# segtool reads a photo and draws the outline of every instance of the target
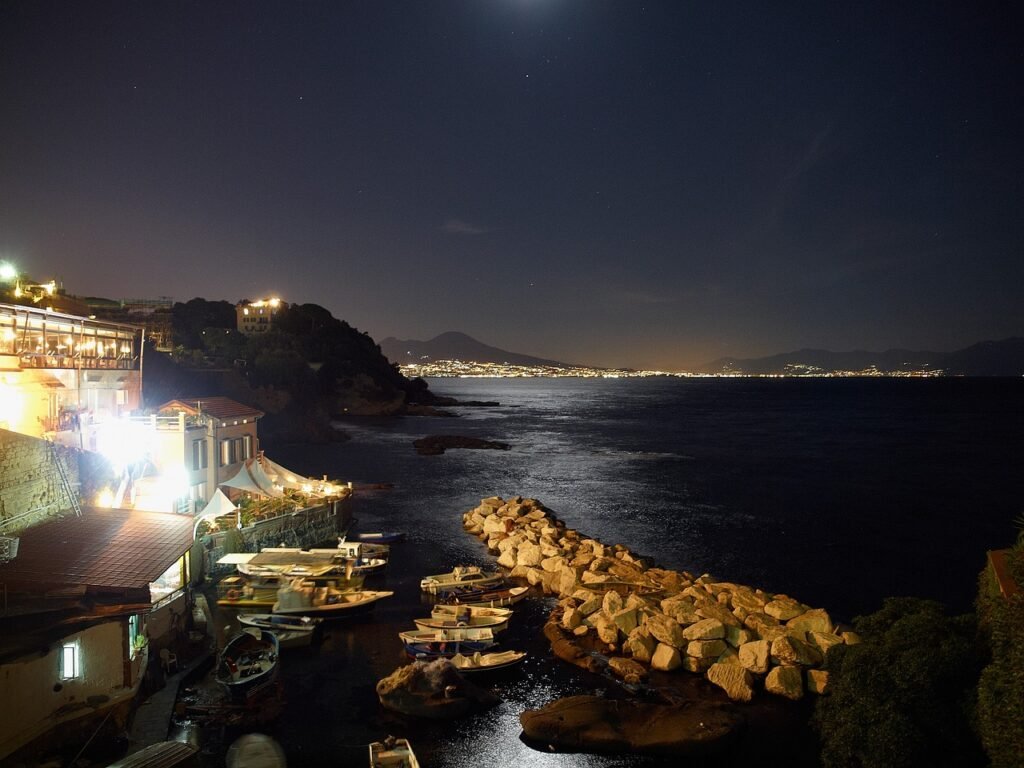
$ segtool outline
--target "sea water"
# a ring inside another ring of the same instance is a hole
[[[1024,502],[1024,379],[441,379],[430,381],[432,391],[464,400],[499,401],[500,406],[451,409],[458,417],[418,417],[345,423],[350,440],[336,445],[270,447],[271,456],[295,471],[363,483],[393,483],[393,489],[358,493],[352,502],[362,530],[404,530],[410,539],[394,548],[389,574],[367,588],[395,590],[366,620],[331,626],[322,645],[307,654],[281,659],[288,703],[284,716],[267,731],[281,742],[292,764],[326,764],[342,747],[381,738],[388,733],[410,737],[427,766],[596,766],[660,764],[656,760],[585,755],[546,754],[520,742],[518,713],[565,695],[595,691],[614,695],[614,685],[553,659],[539,631],[553,601],[537,598],[519,607],[502,645],[532,652],[521,669],[502,678],[495,686],[504,703],[492,711],[447,725],[411,721],[381,711],[373,689],[375,681],[406,661],[397,633],[431,610],[419,593],[419,578],[462,564],[493,566],[494,560],[461,526],[461,516],[483,497],[521,495],[539,499],[570,526],[607,543],[621,543],[665,566],[781,592],[847,620],[878,608],[887,595],[913,595],[941,600],[954,611],[969,610],[986,550],[1011,544]],[[440,456],[418,456],[411,442],[428,434],[463,435],[507,442],[511,450],[451,450]]]

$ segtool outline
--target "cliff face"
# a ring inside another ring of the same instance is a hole
[[[408,381],[384,355],[370,336],[333,317],[326,309],[312,304],[290,306],[279,313],[271,330],[257,336],[243,336],[234,329],[234,317],[215,310],[225,303],[197,299],[175,306],[175,337],[193,346],[180,346],[172,357],[147,348],[143,395],[148,408],[173,398],[198,395],[224,395],[259,408],[268,414],[261,423],[261,435],[269,441],[321,441],[337,435],[329,424],[335,416],[392,415],[401,412],[408,403],[431,403],[435,400],[423,381]],[[208,322],[217,322],[217,326],[203,326]],[[179,336],[177,323],[183,326]]]

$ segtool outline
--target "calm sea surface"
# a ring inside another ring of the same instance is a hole
[[[1024,509],[1024,379],[848,380],[457,380],[431,380],[433,391],[465,400],[498,400],[496,408],[454,408],[460,418],[408,418],[345,425],[353,440],[339,445],[272,447],[270,455],[296,471],[364,483],[391,482],[393,490],[362,493],[353,502],[362,530],[401,529],[410,539],[393,550],[391,570],[375,587],[395,590],[367,621],[334,625],[320,648],[282,660],[289,708],[268,732],[283,744],[291,765],[336,765],[340,748],[393,734],[411,737],[426,766],[587,766],[656,765],[656,761],[538,752],[519,741],[518,713],[564,695],[608,687],[604,682],[553,660],[538,632],[551,602],[538,599],[518,610],[504,647],[522,647],[534,653],[523,667],[495,684],[505,702],[490,712],[451,724],[421,724],[381,712],[373,690],[374,682],[403,662],[397,631],[412,627],[411,618],[429,613],[419,594],[418,579],[462,563],[493,564],[480,542],[461,529],[461,515],[485,495],[537,497],[572,527],[609,543],[623,543],[663,565],[786,593],[844,619],[874,610],[887,595],[918,595],[942,600],[955,610],[968,610],[986,551],[1012,542],[1012,521]],[[509,442],[511,451],[458,450],[434,457],[418,457],[410,443],[427,434],[469,435]]]

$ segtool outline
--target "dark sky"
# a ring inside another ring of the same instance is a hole
[[[1019,3],[631,2],[512,0],[421,2],[5,2],[0,7],[0,253],[40,280],[56,275],[72,293],[114,297],[255,298],[275,293],[290,301],[318,303],[375,337],[424,338],[458,329],[491,344],[544,357],[595,364],[677,368],[725,355],[753,356],[803,347],[953,349],[982,339],[1024,334],[1024,150],[1022,146],[1024,31]]]

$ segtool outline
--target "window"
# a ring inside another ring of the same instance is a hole
[[[154,582],[150,583],[151,602],[155,604],[183,589],[187,581],[187,574],[186,557],[181,558],[169,568]]]
[[[242,459],[248,459],[252,457],[252,435],[245,435],[242,439]]]
[[[193,470],[206,469],[208,464],[206,439],[193,440],[192,453],[192,466]]]
[[[132,614],[128,620],[128,636],[130,653],[132,658],[140,653],[147,643],[147,638],[141,624],[141,616],[137,614]]]
[[[80,676],[79,644],[76,642],[63,644],[61,652],[60,663],[60,675],[61,679],[66,680],[74,679]]]
[[[237,449],[233,440],[231,439],[225,439],[221,441],[221,447],[220,466],[226,466],[236,463],[237,459]]]

